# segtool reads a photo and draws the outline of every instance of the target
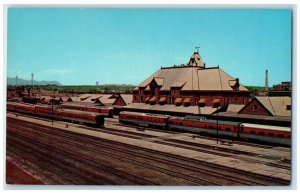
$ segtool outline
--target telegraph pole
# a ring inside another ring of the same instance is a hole
[[[33,83],[34,75],[35,74],[31,73],[31,79],[32,77],[31,81],[32,87],[32,92],[33,90]]]
[[[217,145],[219,142],[219,132],[218,134],[219,130],[218,127],[219,129],[218,124],[218,108],[220,107],[217,107]]]
[[[16,76],[16,85],[15,92],[15,96],[17,96],[17,92],[18,80],[18,76]]]
[[[52,107],[52,126],[53,124],[53,117],[54,113],[53,104],[53,96],[51,101]]]

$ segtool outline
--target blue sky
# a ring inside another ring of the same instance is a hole
[[[138,84],[155,72],[162,66],[171,66],[175,64],[187,63],[196,46],[200,46],[200,54],[208,67],[219,66],[231,76],[239,78],[242,85],[264,85],[265,70],[269,69],[269,86],[291,80],[291,11],[279,9],[236,10],[196,9],[113,9],[45,8],[10,8],[8,11],[7,46],[7,75],[12,78],[18,74],[18,78],[31,79],[31,73],[35,73],[35,80],[45,80],[58,81],[65,85],[80,85],[84,84],[93,85],[97,81],[101,84],[113,83]]]

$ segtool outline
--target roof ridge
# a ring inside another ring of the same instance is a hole
[[[274,112],[274,116],[276,116],[277,115],[272,103],[268,95],[267,97],[268,99],[272,108]]]
[[[223,91],[223,87],[221,78],[220,69],[221,68],[218,68],[219,76],[219,78],[221,86],[221,90]]]

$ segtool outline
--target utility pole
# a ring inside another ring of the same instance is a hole
[[[31,80],[32,84],[31,82],[32,86],[32,92],[33,90],[33,83],[34,75],[35,74],[31,73],[31,77],[32,79]]]
[[[53,126],[53,122],[54,108],[53,107],[54,99],[52,96],[51,103],[52,107],[51,105],[52,113],[52,124]],[[55,90],[54,92],[54,97],[55,95]]]
[[[34,93],[33,88],[34,90],[33,85],[33,83],[34,75],[35,74],[31,73],[31,83],[32,81],[31,85],[32,85],[31,89],[32,97],[32,102],[34,106],[34,99],[35,101],[34,97]]]
[[[52,107],[52,126],[53,124],[53,117],[54,113],[53,104],[53,96],[51,101]]]
[[[219,134],[218,131],[219,133],[218,120],[218,108],[220,107],[217,107],[217,145],[219,142]]]
[[[18,76],[16,76],[16,85],[15,92],[15,96],[17,96],[17,92],[18,80]]]

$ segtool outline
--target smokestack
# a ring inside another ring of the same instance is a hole
[[[268,70],[266,70],[265,75],[265,91],[268,91]]]

